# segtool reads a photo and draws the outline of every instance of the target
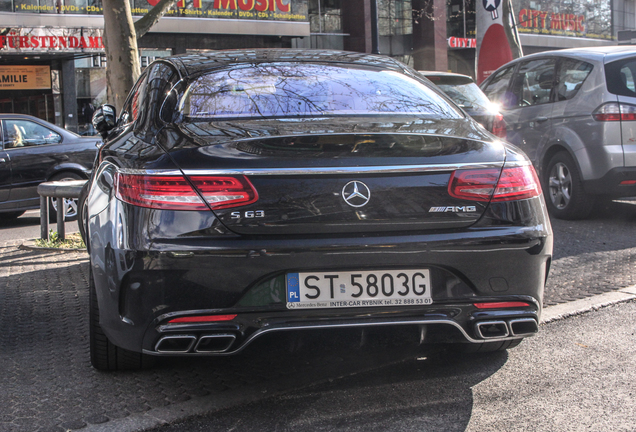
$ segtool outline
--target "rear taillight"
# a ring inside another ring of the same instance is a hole
[[[501,113],[497,113],[493,121],[492,129],[492,133],[497,136],[504,139],[507,138],[507,134],[506,125],[503,115]]]
[[[593,118],[598,121],[608,122],[613,121],[632,121],[636,120],[636,106],[628,104],[612,102],[599,106],[592,114]]]
[[[452,174],[449,182],[448,191],[450,195],[457,198],[475,201],[495,202],[527,199],[541,195],[541,188],[535,171],[531,164],[517,167],[504,167],[501,172],[497,169],[465,170],[458,170]]]
[[[258,201],[258,194],[253,186],[245,176],[230,177],[226,176],[195,176],[189,177],[190,182],[184,176],[158,176],[117,173],[115,181],[116,197],[127,203],[142,207],[169,210],[195,210],[220,209],[245,205]],[[201,196],[206,200],[207,204],[201,200]]]

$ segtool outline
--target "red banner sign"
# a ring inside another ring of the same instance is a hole
[[[450,48],[476,48],[477,44],[476,39],[472,38],[468,38],[450,37],[448,40],[448,44]]]

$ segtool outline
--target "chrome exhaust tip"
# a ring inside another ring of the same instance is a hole
[[[225,352],[229,349],[236,339],[236,336],[232,334],[218,334],[214,335],[204,335],[200,337],[198,342],[194,350],[197,353],[220,353]]]
[[[516,336],[521,336],[525,337],[535,335],[538,331],[538,325],[537,321],[533,318],[521,318],[517,319],[509,320],[509,324],[511,335]]]
[[[484,321],[475,323],[475,333],[483,339],[493,339],[504,338],[510,335],[508,328],[508,326],[505,321]]]
[[[196,336],[190,335],[172,335],[162,337],[157,343],[155,347],[155,351],[159,353],[185,353],[189,352],[192,348],[197,339]]]

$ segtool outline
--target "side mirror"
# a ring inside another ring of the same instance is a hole
[[[97,108],[94,113],[92,118],[92,122],[93,126],[100,134],[102,138],[106,138],[106,137],[111,130],[115,128],[116,124],[116,111],[115,107],[111,105],[106,104]]]

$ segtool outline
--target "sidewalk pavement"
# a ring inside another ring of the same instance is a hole
[[[413,354],[412,349],[396,346],[371,356],[361,355],[361,350],[343,350],[326,353],[317,346],[290,350],[289,344],[268,340],[266,345],[256,343],[241,356],[217,358],[180,359],[162,359],[154,370],[131,373],[99,373],[90,366],[88,347],[88,258],[85,252],[63,252],[44,250],[23,250],[18,247],[22,242],[14,241],[0,246],[0,431],[59,431],[72,430],[99,431],[126,431],[141,430],[175,420],[282,392],[403,361],[404,357]],[[632,287],[619,291],[610,287],[603,287],[610,294],[565,306],[547,307],[543,319],[551,320],[610,304],[636,298],[636,289]]]

